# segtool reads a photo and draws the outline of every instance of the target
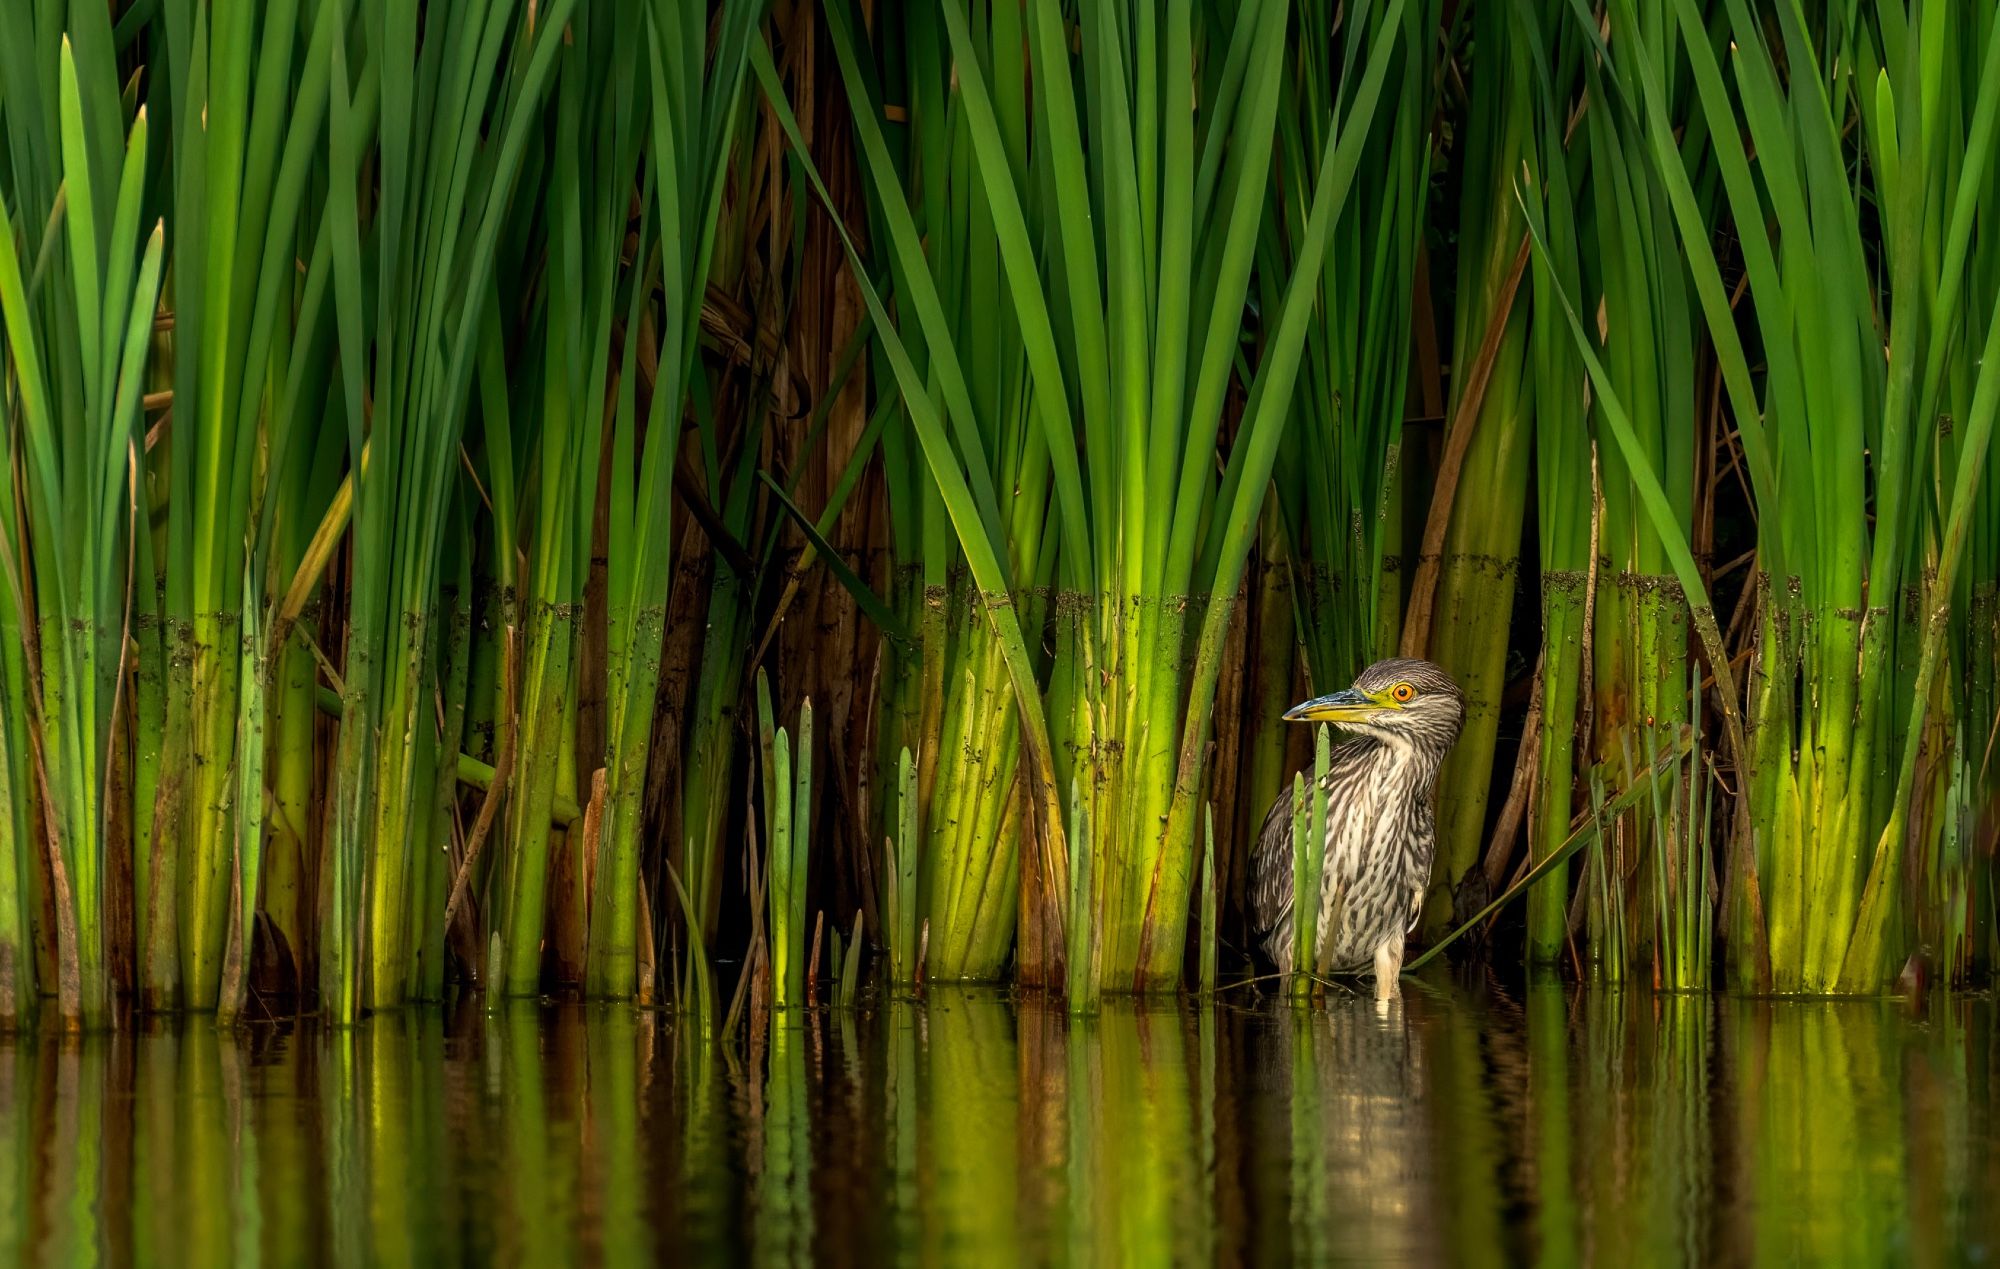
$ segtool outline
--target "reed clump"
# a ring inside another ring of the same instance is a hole
[[[1484,947],[1542,968],[1675,990],[1879,991],[1916,955],[1953,983],[1991,967],[2000,780],[2000,491],[1989,474],[2000,342],[2000,18],[1893,0],[1844,19],[1732,0],[914,2],[397,0],[120,0],[0,16],[0,1024],[55,1010],[80,1027],[143,1010],[318,1009],[338,1022],[463,988],[672,1001],[711,1024],[949,979],[1014,979],[1092,1011],[1106,992],[1218,988],[1238,967],[1246,842],[1265,809],[1314,766],[1314,741],[1279,716],[1393,650],[1438,660],[1467,690],[1468,724],[1437,790],[1439,849],[1423,942],[1526,892]],[[1299,794],[1298,884],[1311,890],[1326,809]]]

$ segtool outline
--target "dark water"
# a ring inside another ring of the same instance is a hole
[[[0,1263],[776,1263],[1415,1261],[1421,1263],[1959,1263],[1986,1258],[2000,1235],[2000,1156],[1993,1116],[1996,1006],[1987,998],[1941,999],[1919,1013],[1898,1002],[1778,1002],[1451,985],[1411,983],[1398,1007],[1342,997],[1323,1009],[1116,1003],[1085,1023],[999,993],[933,990],[927,1003],[789,1017],[756,1053],[695,1045],[670,1016],[618,1007],[478,1007],[377,1019],[348,1034],[268,1025],[229,1035],[201,1022],[132,1036],[0,1038]]]

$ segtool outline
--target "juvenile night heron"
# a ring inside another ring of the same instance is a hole
[[[1464,699],[1456,684],[1437,665],[1415,659],[1388,659],[1368,666],[1348,689],[1299,704],[1284,716],[1290,721],[1331,723],[1350,734],[1332,746],[1327,780],[1328,807],[1317,921],[1317,963],[1333,973],[1360,973],[1373,965],[1378,1001],[1396,994],[1405,938],[1419,916],[1436,848],[1432,791],[1437,770],[1461,731]],[[1292,792],[1287,788],[1268,812],[1252,856],[1251,913],[1256,935],[1281,972],[1290,972],[1293,958],[1294,881]]]

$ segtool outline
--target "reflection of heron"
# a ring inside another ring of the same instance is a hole
[[[1451,999],[1414,983],[1401,999],[1382,1004],[1341,993],[1331,994],[1322,1009],[1280,1009],[1246,1056],[1269,1074],[1275,1096],[1258,1108],[1257,1142],[1285,1161],[1283,1207],[1289,1217],[1285,1243],[1246,1258],[1255,1262],[1433,1264],[1468,1262],[1452,1256],[1456,1225],[1479,1220],[1478,1213],[1456,1211],[1450,1173],[1460,1146],[1439,1150],[1446,1138],[1436,1131],[1453,1106],[1477,1112],[1456,1099],[1448,1085],[1460,1072],[1450,1064],[1456,1031],[1472,1037],[1477,1057],[1478,1018],[1454,1008]],[[1484,1116],[1474,1113],[1473,1138],[1486,1126]]]
[[[1422,660],[1390,659],[1368,666],[1349,689],[1303,703],[1284,715],[1290,721],[1329,722],[1352,734],[1333,747],[1325,785],[1328,801],[1316,946],[1318,964],[1331,972],[1360,972],[1373,964],[1378,1000],[1395,994],[1405,938],[1420,913],[1435,849],[1432,787],[1437,770],[1458,735],[1463,717],[1463,695],[1439,667]],[[1256,933],[1282,972],[1293,968],[1293,800],[1289,790],[1271,807],[1254,850],[1251,904]]]

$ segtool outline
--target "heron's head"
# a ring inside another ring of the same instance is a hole
[[[1398,658],[1379,661],[1365,669],[1350,688],[1298,704],[1284,715],[1287,721],[1331,723],[1349,732],[1370,736],[1382,741],[1424,747],[1442,755],[1456,739],[1464,714],[1463,696],[1456,683],[1441,669],[1428,661]]]

